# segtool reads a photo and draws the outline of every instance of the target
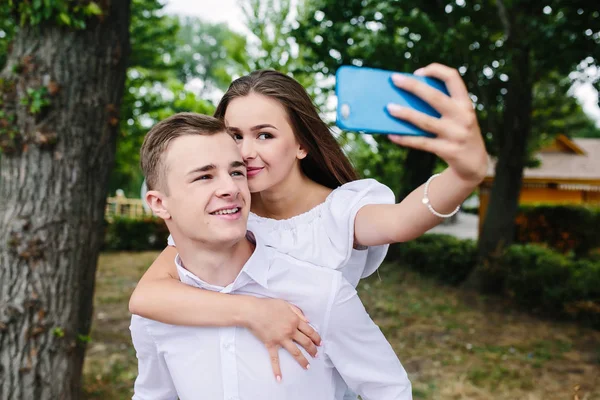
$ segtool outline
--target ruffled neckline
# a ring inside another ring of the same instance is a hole
[[[311,209],[305,212],[287,219],[283,219],[281,220],[260,216],[252,212],[249,215],[251,221],[271,228],[272,229],[292,229],[299,225],[310,223],[322,215],[322,210],[331,202],[334,192],[341,187],[335,189],[326,197],[325,201],[317,205]]]

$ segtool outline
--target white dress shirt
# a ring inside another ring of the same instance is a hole
[[[344,382],[365,400],[412,400],[411,386],[405,371],[390,345],[365,310],[354,288],[342,277],[341,272],[303,262],[265,246],[258,237],[255,250],[233,283],[225,287],[214,286],[203,281],[184,268],[178,256],[176,262],[181,281],[195,287],[221,292],[282,299],[298,306],[321,336],[323,343],[315,360],[304,352],[310,363],[310,370],[304,370],[286,350],[279,351],[283,379],[278,383],[273,375],[268,353],[264,345],[246,329],[238,327],[190,327],[169,325],[133,315],[130,329],[138,359],[139,374],[135,383],[134,400],[204,399],[209,400],[328,400],[341,399],[346,389]]]

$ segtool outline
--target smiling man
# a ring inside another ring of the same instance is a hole
[[[345,388],[342,379],[364,399],[411,400],[411,386],[406,374],[390,345],[366,312],[353,287],[344,280],[340,272],[299,261],[262,244],[259,236],[247,231],[250,196],[246,178],[247,172],[238,148],[221,121],[211,117],[183,112],[158,123],[146,136],[141,152],[142,166],[148,185],[146,200],[155,214],[164,219],[177,245],[178,254],[175,261],[181,282],[198,288],[227,293],[282,299],[299,307],[321,335],[323,342],[319,356],[313,359],[308,370],[303,369],[290,354],[282,352],[279,358],[286,377],[279,383],[272,375],[269,355],[262,343],[243,327],[190,327],[169,325],[136,316],[132,317],[131,332],[139,363],[139,375],[135,383],[134,399],[227,399],[236,400],[295,399],[330,400],[342,398]]]

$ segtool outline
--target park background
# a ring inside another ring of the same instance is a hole
[[[391,187],[400,199],[445,165],[433,156],[391,145],[385,138],[339,131],[333,125],[333,75],[338,65],[349,64],[409,72],[435,61],[457,68],[468,86],[495,167],[455,220],[410,243],[393,246],[380,272],[360,283],[359,292],[367,308],[394,347],[412,379],[416,399],[592,399],[600,397],[600,248],[599,234],[600,150],[599,72],[600,8],[587,1],[418,1],[324,0],[123,1],[116,5],[106,1],[33,1],[0,4],[0,241],[0,398],[130,399],[137,366],[129,335],[127,301],[137,281],[164,245],[167,233],[163,223],[144,212],[139,198],[142,179],[138,148],[151,124],[181,110],[210,114],[232,79],[256,69],[273,68],[292,75],[306,87],[362,177],[373,177]],[[76,75],[108,48],[110,71],[94,70],[92,82]],[[559,162],[580,166],[539,178],[539,174]],[[111,104],[98,102],[104,91]],[[101,111],[86,113],[88,105]]]

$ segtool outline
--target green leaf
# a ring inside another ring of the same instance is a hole
[[[67,26],[71,26],[71,19],[69,15],[63,12],[60,12],[58,16],[60,22]]]
[[[98,4],[94,2],[90,2],[87,6],[85,10],[85,14],[88,15],[102,15],[103,13],[102,9],[98,6]]]

